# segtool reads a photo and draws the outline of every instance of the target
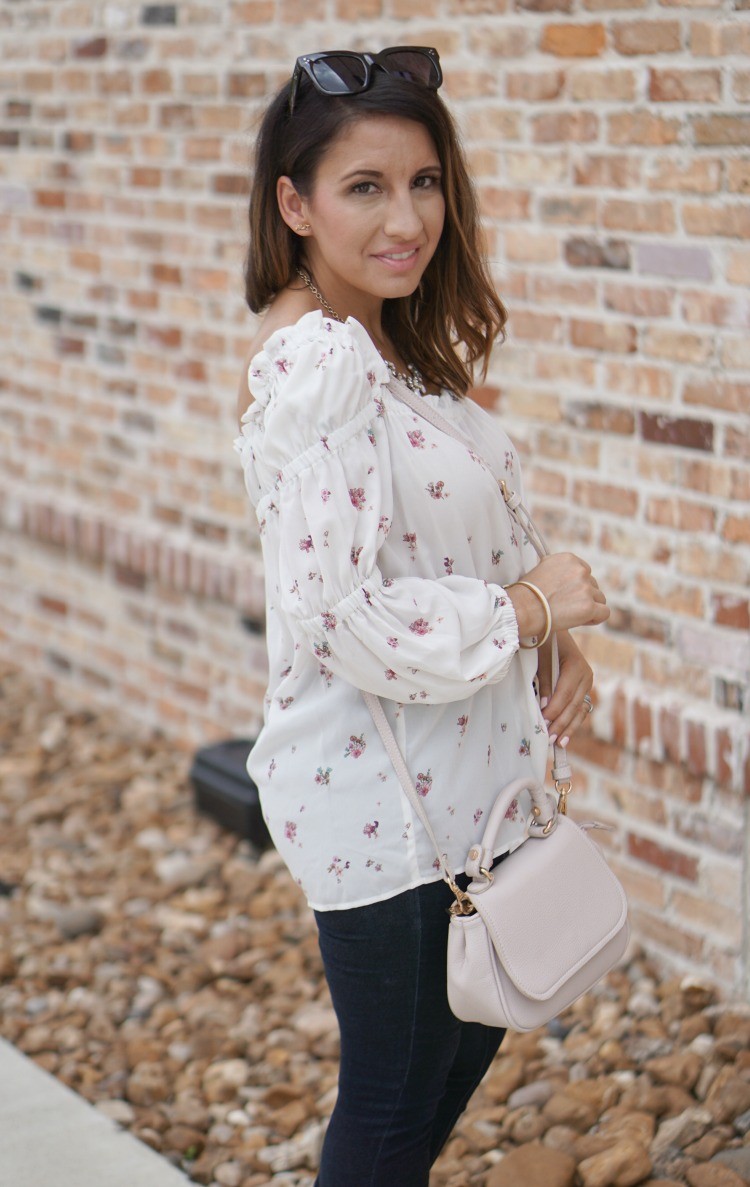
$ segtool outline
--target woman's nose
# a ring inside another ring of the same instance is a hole
[[[393,195],[388,205],[384,229],[387,234],[395,238],[409,239],[419,234],[422,228],[422,219],[416,207],[411,191],[408,195]]]

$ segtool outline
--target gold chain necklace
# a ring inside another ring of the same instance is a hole
[[[408,364],[408,373],[399,372],[394,364],[383,356],[379,351],[392,377],[402,382],[412,391],[422,395],[427,395],[427,390],[420,372],[413,364]],[[304,269],[298,266],[295,270],[302,281],[325,310],[333,319],[339,322],[344,321],[331,306],[314,283],[311,275]]]

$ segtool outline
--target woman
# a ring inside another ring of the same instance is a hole
[[[551,735],[566,745],[589,711],[592,673],[566,630],[603,622],[610,612],[587,564],[571,554],[555,554],[540,562],[512,524],[498,491],[497,477],[520,490],[517,455],[496,420],[465,398],[476,362],[485,367],[506,316],[482,260],[476,202],[453,123],[437,92],[442,78],[435,50],[400,47],[373,55],[321,54],[298,59],[292,79],[270,104],[259,135],[250,208],[251,243],[246,270],[247,304],[265,316],[249,354],[249,386],[240,393],[241,434],[236,443],[259,524],[266,570],[269,679],[264,726],[248,761],[274,841],[315,912],[325,972],[342,1033],[339,1094],[323,1148],[318,1187],[426,1187],[431,1166],[498,1048],[503,1031],[457,1021],[448,1008],[445,981],[447,909],[452,899],[426,834],[410,810],[359,690],[378,694],[448,859],[459,872],[500,787],[529,771],[543,780]],[[562,672],[554,694],[546,684],[547,656],[532,645],[546,627],[546,601],[559,636]],[[402,402],[404,384],[453,422],[473,448],[438,430]]]

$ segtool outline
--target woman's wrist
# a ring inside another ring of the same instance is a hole
[[[513,603],[518,627],[519,639],[525,639],[533,637],[547,641],[548,635],[548,627],[551,626],[545,606],[546,601],[540,591],[530,588],[528,584],[513,583],[505,587],[507,593]]]

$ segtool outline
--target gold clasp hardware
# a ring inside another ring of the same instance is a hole
[[[503,479],[498,479],[498,485],[501,491],[503,497],[507,504],[508,498],[508,493],[506,484]]]
[[[572,785],[569,780],[564,782],[560,781],[555,781],[555,788],[559,796],[558,805],[558,812],[562,815],[567,815],[567,798],[571,790]]]
[[[450,907],[449,912],[451,916],[469,916],[476,912],[470,897],[456,885],[451,883],[451,888],[455,896],[456,900]]]

